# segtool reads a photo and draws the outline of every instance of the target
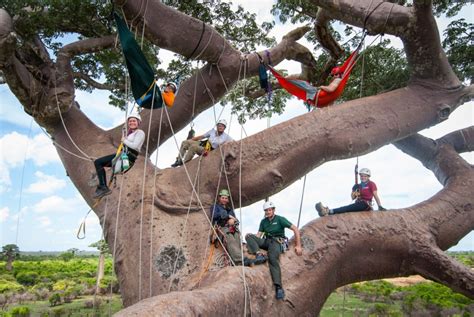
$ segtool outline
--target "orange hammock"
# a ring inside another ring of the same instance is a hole
[[[309,82],[302,80],[287,78],[278,73],[271,65],[266,65],[277,79],[281,86],[291,94],[313,106],[320,107],[324,107],[335,101],[342,93],[349,78],[351,72],[357,60],[360,47],[360,45],[347,59],[342,66],[339,67],[341,73],[343,72],[341,81],[335,91],[331,92],[327,92],[311,85]]]

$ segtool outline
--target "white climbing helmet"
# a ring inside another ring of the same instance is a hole
[[[137,113],[134,112],[130,113],[127,117],[127,123],[129,119],[132,118],[136,118],[140,123],[141,121],[141,116]]]
[[[371,171],[367,168],[361,168],[359,172],[360,175],[364,174],[365,175],[366,175],[370,177],[371,175]]]
[[[226,127],[227,125],[227,121],[224,119],[220,119],[217,123],[216,125],[222,124],[223,125]]]
[[[172,87],[175,93],[177,90],[177,84],[174,82],[170,81],[165,85],[169,86],[168,85]]]
[[[266,201],[263,206],[263,210],[265,211],[267,209],[271,208],[275,208],[275,207],[274,203],[270,201]]]

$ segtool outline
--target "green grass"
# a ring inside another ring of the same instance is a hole
[[[320,312],[320,317],[361,316],[392,316],[394,317],[403,316],[400,305],[398,303],[388,304],[381,302],[366,302],[346,291],[345,296],[343,290],[339,288],[339,290],[331,294]]]
[[[86,308],[86,301],[92,302],[94,297],[92,296],[84,296],[69,303],[65,303],[54,307],[50,307],[49,302],[45,301],[28,302],[22,305],[12,305],[7,308],[6,312],[10,311],[12,308],[20,306],[25,306],[29,308],[32,316],[44,317],[49,316],[60,316],[83,317],[88,316],[92,317],[99,316],[111,316],[123,308],[120,296],[116,295],[111,296],[107,295],[103,296],[96,296],[101,300],[101,304],[97,309],[93,308]],[[0,316],[10,316],[4,312],[0,312]]]

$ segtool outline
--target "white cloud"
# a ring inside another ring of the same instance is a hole
[[[15,167],[20,165],[24,160],[26,156],[25,153],[29,143],[30,143],[27,136],[16,132],[12,132],[3,136],[0,140],[0,157],[2,162],[8,167]]]
[[[2,106],[0,109],[0,121],[6,122],[26,128],[30,126],[31,121],[31,117],[25,114],[19,101],[13,94],[7,85],[3,85],[0,87],[5,88],[0,91],[0,98],[2,101]],[[7,106],[3,106],[4,105],[9,105]]]
[[[3,222],[4,222],[8,219],[10,212],[8,207],[4,207],[0,209],[0,223]]]
[[[76,198],[65,199],[65,198],[55,195],[44,198],[40,201],[31,207],[32,210],[37,213],[48,213],[59,212],[63,213],[66,212],[70,212],[78,209],[78,207],[83,209],[84,204],[83,200]]]
[[[31,144],[28,149],[28,157],[26,158],[33,160],[37,166],[43,166],[49,163],[60,162],[60,160],[56,150],[51,141],[45,134],[37,134],[32,140]]]
[[[46,216],[40,216],[42,217],[38,217],[37,219],[39,223],[40,227],[44,228],[45,227],[49,227],[51,224],[52,223],[50,218]]]
[[[53,193],[62,188],[66,187],[66,181],[63,179],[59,179],[53,176],[45,174],[39,171],[34,174],[37,178],[37,181],[29,186],[26,191],[30,193],[43,194],[49,194]]]
[[[26,135],[14,131],[0,137],[0,193],[7,192],[10,188],[12,184],[10,174],[10,169],[22,166],[27,159],[33,161],[36,166],[43,166],[50,163],[59,162],[59,157],[49,138],[43,134],[38,134],[32,138],[30,138]]]
[[[0,158],[9,168],[20,166],[25,160],[31,160],[38,166],[42,166],[54,162],[59,162],[59,157],[50,139],[45,134],[38,134],[32,138],[28,138],[28,136],[15,132],[7,134],[0,138]]]
[[[0,193],[7,192],[9,189],[11,185],[11,180],[9,170],[6,164],[0,159]]]

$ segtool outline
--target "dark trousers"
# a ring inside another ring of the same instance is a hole
[[[281,271],[279,263],[279,258],[281,251],[281,247],[279,242],[273,239],[269,238],[262,239],[253,234],[248,234],[246,237],[247,246],[249,254],[256,254],[259,249],[268,250],[268,257],[269,267],[273,283],[278,286],[282,287],[281,278]]]
[[[358,200],[352,204],[345,206],[333,209],[332,212],[334,214],[344,213],[347,212],[366,211],[372,210],[370,206],[366,201],[362,200]]]
[[[112,165],[112,161],[115,157],[115,153],[110,155],[104,156],[97,159],[94,162],[95,167],[99,182],[99,186],[101,187],[105,187],[107,183],[106,178],[106,173],[104,167],[111,167]]]

